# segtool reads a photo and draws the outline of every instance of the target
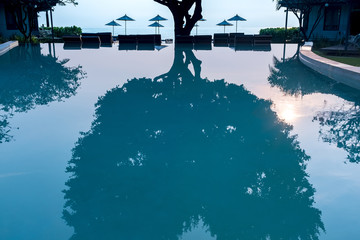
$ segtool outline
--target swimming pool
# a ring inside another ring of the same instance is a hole
[[[303,66],[296,58],[297,45],[287,45],[273,44],[270,49],[235,51],[231,48],[215,47],[210,51],[198,51],[186,48],[175,48],[171,45],[155,51],[131,51],[119,50],[116,45],[110,48],[71,50],[64,49],[62,44],[43,44],[33,47],[18,47],[0,57],[1,78],[0,83],[0,190],[2,194],[0,202],[0,239],[7,239],[200,239],[356,239],[359,234],[360,195],[359,138],[359,92],[321,76]]]

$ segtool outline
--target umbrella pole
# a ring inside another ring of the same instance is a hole
[[[237,32],[237,25],[238,21],[236,21],[236,34]]]
[[[126,24],[127,21],[125,19],[125,36],[127,34],[126,32],[127,24],[126,26],[127,22]]]
[[[113,37],[114,35],[114,25],[113,27]]]
[[[225,32],[225,24],[224,26],[224,34]]]

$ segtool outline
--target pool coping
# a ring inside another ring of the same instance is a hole
[[[312,46],[311,44],[305,45],[300,48],[299,58],[302,63],[308,67],[336,81],[347,85],[360,90],[360,67],[357,67],[334,61],[320,56],[312,52]]]
[[[0,45],[0,56],[4,54],[10,50],[18,46],[19,45],[18,41],[8,41],[8,42],[1,44]]]

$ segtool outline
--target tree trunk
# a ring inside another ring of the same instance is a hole
[[[29,15],[28,8],[24,6],[20,6],[20,10],[19,11],[19,7],[15,5],[10,5],[8,6],[15,20],[16,25],[18,29],[23,36],[24,38],[24,42],[28,42],[30,37],[31,32],[29,28],[30,28],[30,22],[28,21],[29,17]]]
[[[201,4],[202,0],[184,0],[180,2],[176,0],[153,0],[159,3],[168,7],[171,12],[173,16],[174,24],[174,30],[175,36],[182,35],[190,35],[191,31],[195,25],[197,21],[199,21],[202,17],[201,13],[202,11],[202,6]],[[195,3],[195,8],[192,16],[189,12],[190,10]]]

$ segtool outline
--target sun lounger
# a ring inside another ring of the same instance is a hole
[[[154,51],[155,49],[155,44],[153,43],[138,43],[137,46],[137,50],[140,51]]]
[[[229,36],[229,43],[234,43],[236,37],[239,37],[244,36],[244,33],[230,33]]]
[[[235,51],[253,51],[253,45],[245,44],[236,44],[229,47]]]
[[[212,40],[212,36],[210,35],[196,35],[193,37],[193,41],[195,44],[198,43],[207,44],[211,44]]]
[[[156,34],[154,35],[155,45],[161,45],[161,35],[160,34]]]
[[[91,36],[98,36],[97,33],[82,33],[81,36],[83,37],[86,36],[84,37]]]
[[[357,36],[350,36],[348,40],[349,45],[354,47],[360,49],[360,34],[355,35]]]
[[[229,36],[229,42],[230,46],[234,46],[235,45],[235,41],[236,37],[240,37],[244,36],[244,33],[230,33]]]
[[[118,38],[119,44],[136,44],[137,40],[137,39],[136,35],[118,35]]]
[[[183,44],[179,43],[181,44],[175,44],[175,49],[180,50],[193,50],[194,48],[194,44]]]
[[[185,36],[179,35],[175,37],[175,43],[178,44],[193,44],[194,41],[194,37],[192,36]]]
[[[271,35],[254,35],[254,45],[269,45],[271,43],[272,37]]]
[[[241,36],[236,36],[234,40],[234,44],[237,45],[242,45],[240,44],[247,45],[253,45],[254,39],[254,35],[239,35]]]
[[[271,44],[257,44],[259,45],[254,45],[253,47],[253,51],[262,51],[267,52],[271,51]]]
[[[64,42],[63,49],[68,50],[81,50],[82,44],[81,42]]]
[[[90,42],[85,42],[83,43],[82,44],[82,49],[99,49],[100,47],[100,43]]]
[[[101,43],[113,43],[113,39],[112,34],[111,32],[100,32],[95,35],[99,36]]]
[[[101,42],[100,46],[103,47],[111,48],[113,45],[112,43],[105,43]]]
[[[137,44],[135,43],[123,43],[119,44],[119,50],[127,50],[125,51],[132,50],[136,50],[137,48]]]
[[[67,36],[63,36],[63,39],[65,43],[81,43],[82,39],[81,41],[81,36],[75,35],[65,35]]]
[[[88,35],[82,35],[82,48],[88,48],[95,49],[99,48],[101,43],[100,38],[101,37],[94,35],[96,36]]]
[[[220,33],[214,33],[213,41],[214,45],[214,46],[219,47],[227,47],[229,43],[229,34],[225,33],[226,34]]]
[[[136,35],[137,39],[137,43],[140,44],[146,43],[149,44],[155,44],[155,35]]]
[[[81,38],[83,43],[99,43],[99,45],[101,41],[100,40],[99,36],[82,35],[82,37]]]
[[[211,42],[209,43],[194,43],[194,50],[210,50],[212,49],[212,45]]]

